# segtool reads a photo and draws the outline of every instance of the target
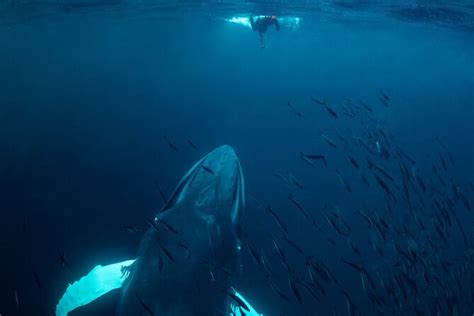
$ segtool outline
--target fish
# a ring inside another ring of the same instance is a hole
[[[300,284],[304,287],[311,296],[319,302],[321,301],[317,294],[316,293],[314,287],[314,285],[309,282],[305,281],[302,281]]]
[[[295,200],[292,194],[290,193],[288,197],[292,204],[296,206],[296,207],[300,212],[306,220],[311,221],[310,217],[306,210],[304,208],[299,202]]]
[[[311,257],[307,257],[305,261],[305,265],[307,269],[310,279],[311,282],[314,283],[316,279],[315,278],[313,271],[312,262],[311,263],[312,258]]]
[[[314,284],[316,288],[323,296],[327,297],[327,292],[324,287],[318,280],[314,280],[313,284]]]
[[[386,169],[376,164],[372,161],[369,158],[368,161],[368,165],[369,169],[374,170],[372,171],[377,171],[386,178],[392,182],[394,182],[394,178],[393,177]]]
[[[390,97],[389,97],[380,89],[379,88],[378,92],[383,98],[384,99],[387,101],[390,101]]]
[[[138,232],[138,229],[136,228],[132,225],[126,225],[124,228],[127,232],[132,233],[134,234]]]
[[[158,182],[156,182],[156,185],[161,198],[164,203],[168,202],[167,201],[166,197],[161,188]]]
[[[273,175],[284,182],[286,184],[289,186],[291,186],[291,184],[289,180],[281,174],[277,172],[273,172]]]
[[[313,96],[311,96],[311,100],[318,104],[323,105],[327,104],[326,103],[326,101],[324,99],[315,97]]]
[[[302,183],[291,173],[288,174],[288,179],[290,183],[294,185],[300,189],[304,189],[304,187]]]
[[[262,251],[260,255],[260,261],[263,267],[269,276],[272,275],[273,275],[273,271],[270,265],[269,264],[268,260],[265,255],[265,254],[262,249]]]
[[[212,175],[215,175],[215,172],[210,168],[202,164],[201,163],[201,168],[207,172]]]
[[[371,217],[367,214],[362,211],[364,210],[359,210],[357,211],[360,216],[366,221],[370,228],[371,225],[372,227],[372,221]]]
[[[366,296],[370,298],[370,295],[367,288],[365,274],[361,272],[360,271],[361,284],[365,294],[366,294]]]
[[[446,173],[447,171],[447,165],[441,153],[439,151],[438,156],[439,154],[439,158],[444,170],[445,170]]]
[[[446,187],[447,185],[445,181],[441,175],[439,174],[438,170],[434,164],[432,165],[432,169],[434,173],[437,177],[437,178],[443,187]]]
[[[344,186],[347,191],[351,193],[352,192],[352,188],[351,187],[344,179],[340,173],[338,169],[336,169],[336,173],[339,179],[340,183]]]
[[[427,189],[425,184],[423,180],[422,180],[417,174],[415,178],[418,184],[422,189],[425,194],[427,190]]]
[[[321,136],[326,142],[329,146],[333,148],[337,148],[337,144],[328,136],[324,134],[321,134]]]
[[[155,217],[155,222],[158,224],[162,224],[166,229],[166,230],[175,234],[179,234],[178,230],[176,229],[172,226],[160,216],[159,215]]]
[[[357,256],[361,257],[362,255],[359,249],[355,246],[350,238],[348,238],[348,243],[350,247]]]
[[[366,104],[363,100],[359,99],[358,98],[358,103],[368,111],[372,113],[373,111],[373,109]]]
[[[269,285],[271,289],[276,295],[282,299],[287,302],[289,302],[289,299],[287,295],[285,294],[279,289],[278,288],[271,279],[271,278],[267,276],[267,280]]]
[[[361,266],[355,263],[349,261],[342,257],[340,258],[341,262],[356,270],[357,272],[362,273],[360,272],[365,273],[365,269]]]
[[[39,276],[37,272],[35,271],[33,271],[33,278],[35,283],[39,290],[40,289],[41,291],[42,285],[42,284]]]
[[[400,148],[398,148],[397,153],[402,157],[407,160],[413,165],[417,164],[416,163],[416,160],[412,157],[405,151]]]
[[[156,220],[153,220],[149,218],[146,218],[147,223],[154,229],[157,231],[159,230],[158,226],[157,225]]]
[[[303,160],[307,162],[311,165],[313,165],[313,161],[320,160],[322,160],[326,168],[328,167],[326,158],[324,155],[318,154],[305,154],[302,152],[300,152],[300,156]]]
[[[448,156],[452,166],[455,166],[455,162],[453,157],[451,153],[448,149],[448,147],[441,141],[439,137],[436,137],[437,142],[441,145],[447,154]]]
[[[300,158],[307,163],[312,166],[314,166],[314,164],[312,160],[307,157],[301,152],[300,153]]]
[[[250,193],[248,193],[248,196],[257,204],[258,208],[261,208],[263,205],[256,196]]]
[[[390,99],[383,91],[379,89],[377,95],[378,98],[381,103],[385,106],[389,106],[389,103]]]
[[[198,149],[197,145],[190,140],[186,138],[186,142],[194,149]]]
[[[175,144],[170,141],[168,137],[164,136],[163,137],[165,141],[168,145],[173,151],[178,152],[179,150],[179,149]]]
[[[292,102],[287,101],[289,102],[287,104],[290,109],[300,118],[304,117],[303,116],[300,112],[298,112],[295,108],[291,103]]]
[[[286,257],[281,248],[276,240],[273,237],[271,238],[274,246],[275,251],[277,255],[282,261],[286,262]]]
[[[191,257],[191,253],[190,249],[184,242],[180,241],[177,245],[179,248],[183,248],[185,250],[187,259],[188,261]]]
[[[343,105],[343,110],[341,111],[342,115],[346,116],[347,117],[352,118],[356,117],[357,113],[351,108],[345,105]]]
[[[359,165],[358,163],[351,155],[347,154],[348,157],[351,163],[355,168],[359,169]]]
[[[317,99],[316,99],[312,97],[311,100],[312,100],[316,103],[323,106],[327,111],[330,115],[337,119],[339,116],[335,111],[335,110],[328,106],[326,102],[322,103],[318,102]]]
[[[288,276],[288,283],[291,290],[291,291],[297,300],[300,305],[303,304],[302,298],[300,293],[298,289],[294,283],[291,276]]]
[[[174,258],[170,251],[159,242],[158,241],[158,245],[161,250],[169,260],[173,262],[174,260]]]
[[[66,256],[64,251],[60,251],[59,253],[59,257],[61,265],[61,267],[68,267],[69,265],[68,260],[67,262]]]
[[[19,298],[17,290],[15,289],[13,292],[13,297],[15,304],[15,308],[18,312],[19,306]]]
[[[339,116],[333,109],[326,105],[325,106],[326,109],[330,115],[337,119],[338,117],[339,119]]]
[[[302,255],[304,255],[304,253],[301,247],[298,246],[295,242],[291,240],[286,236],[284,236],[284,238],[288,243],[289,244],[299,253]]]
[[[164,265],[164,261],[162,256],[160,255],[162,254],[157,254],[158,258],[158,270],[161,274],[163,271]]]
[[[377,153],[381,154],[382,152],[381,146],[379,142],[380,141],[377,141],[375,142]]]
[[[466,209],[466,210],[471,211],[472,209],[469,201],[466,197],[461,190],[459,186],[456,185],[453,187],[455,195],[462,203]]]
[[[382,248],[378,245],[377,240],[373,232],[371,231],[369,231],[369,234],[372,246],[374,250],[380,257],[384,257],[385,255],[385,254]]]
[[[323,262],[319,262],[319,265],[324,272],[329,278],[332,283],[338,285],[338,282],[336,278],[334,273],[332,273],[328,266]]]
[[[271,205],[267,205],[267,206],[265,209],[273,218],[279,227],[287,234],[288,234],[288,228],[286,224],[282,221],[278,215],[270,206]]]
[[[138,295],[137,293],[136,296],[136,297],[143,309],[149,316],[154,316],[154,314],[151,308],[145,303],[143,301]]]
[[[322,280],[327,284],[331,284],[330,283],[331,280],[329,275],[322,266],[320,262],[318,262],[310,261],[310,265],[321,279]],[[316,283],[316,280],[313,281]]]
[[[372,154],[370,155],[379,156],[377,155],[381,154],[376,151],[374,151],[372,142],[365,140],[360,137],[356,137],[355,140],[358,145],[368,153]]]
[[[373,173],[373,174],[377,182],[381,188],[385,191],[387,195],[392,196],[395,200],[395,197],[392,191],[391,190],[383,180],[374,172]]]
[[[385,231],[385,230],[387,227],[382,225],[380,218],[375,218],[373,221],[375,229],[378,233],[380,237],[385,241],[383,242],[387,242],[387,235]]]
[[[246,240],[246,244],[250,254],[257,265],[259,265],[261,264],[260,257],[258,253],[253,247],[248,240]]]
[[[364,183],[369,187],[370,187],[370,183],[365,175],[366,174],[360,173],[361,178]]]
[[[375,281],[373,279],[365,268],[360,265],[353,262],[347,260],[342,257],[341,258],[341,262],[345,264],[355,270],[360,274],[363,274],[366,279],[369,283],[374,290],[376,287]]]
[[[343,236],[347,237],[349,236],[351,231],[349,227],[340,215],[334,212],[330,212],[330,213],[323,210],[323,212],[328,223],[334,228],[337,233]]]
[[[345,297],[347,306],[347,315],[350,316],[354,316],[358,315],[358,310],[356,306],[354,304],[350,298],[349,294],[344,290],[343,289],[343,293]]]

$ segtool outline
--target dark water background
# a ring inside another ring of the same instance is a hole
[[[360,117],[333,119],[324,109],[310,100],[310,96],[325,98],[334,108],[340,110],[345,98],[362,99],[374,109],[373,118],[396,137],[392,141],[415,157],[417,170],[426,178],[433,177],[432,165],[440,166],[438,152],[447,153],[435,139],[440,138],[456,161],[444,176],[461,187],[466,197],[473,204],[474,156],[474,37],[473,8],[467,4],[446,10],[441,3],[415,7],[405,4],[324,3],[298,7],[241,5],[193,7],[197,4],[157,7],[134,4],[93,7],[75,4],[4,4],[0,13],[0,255],[0,314],[5,315],[49,315],[68,284],[88,272],[93,266],[121,261],[135,256],[141,233],[131,234],[122,228],[128,224],[146,230],[146,220],[162,206],[158,186],[168,195],[192,163],[221,143],[233,145],[242,163],[248,194],[277,210],[288,225],[290,237],[310,255],[328,264],[364,315],[377,314],[361,289],[359,275],[339,261],[341,256],[361,263],[372,271],[385,271],[397,260],[394,253],[381,258],[372,251],[366,222],[355,212],[363,207],[387,214],[383,192],[367,169],[364,151],[353,150],[371,184],[367,188],[341,148],[332,149],[319,137],[322,132],[337,140],[336,131],[349,141],[363,131]],[[282,235],[272,220],[253,198],[249,197],[243,225],[254,247],[264,250],[277,271],[276,282],[292,300],[284,305],[268,286],[261,269],[256,266],[248,252],[243,252],[246,274],[239,287],[257,310],[268,315],[329,315],[335,307],[339,316],[347,314],[346,302],[340,290],[330,288],[319,303],[301,289],[304,305],[299,305],[289,291],[285,272],[273,252],[268,234]],[[304,18],[299,30],[268,31],[265,50],[260,48],[257,34],[249,29],[223,21],[234,14],[252,12],[298,14]],[[363,253],[361,259],[354,256],[345,239],[337,235],[319,211],[326,205],[338,205],[351,227],[351,237]],[[453,228],[440,255],[457,264],[462,264],[467,250],[457,229]],[[115,293],[73,315],[106,315],[113,313]],[[281,241],[294,270],[307,279],[303,256]],[[319,231],[310,226],[288,199],[290,191],[323,228]],[[329,168],[317,163],[313,168],[298,157],[300,152],[326,154]],[[473,214],[460,205],[455,209],[472,241]],[[304,185],[304,189],[286,186],[273,173],[292,174]],[[458,309],[470,315],[474,309],[473,301],[460,300]],[[407,213],[402,197],[394,206],[395,219]],[[379,88],[391,97],[389,108],[382,105],[376,95]],[[337,168],[354,192],[347,192],[335,173]],[[432,220],[429,203],[421,216],[428,226]],[[302,115],[301,119],[286,106],[289,100]],[[69,265],[62,268],[59,253],[65,252]],[[180,149],[176,152],[166,145],[165,136]],[[19,294],[19,310],[15,309],[14,290]],[[197,144],[198,150],[189,147],[186,138]],[[41,288],[34,282],[34,272],[39,276]],[[449,183],[441,192],[453,191]],[[389,170],[399,170],[388,162]]]

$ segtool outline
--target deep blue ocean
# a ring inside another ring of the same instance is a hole
[[[212,149],[224,144],[231,145],[239,158],[245,180],[246,206],[242,216],[242,273],[236,286],[260,313],[270,315],[473,315],[474,311],[474,50],[474,4],[469,1],[301,1],[277,2],[68,0],[48,1],[2,0],[0,10],[0,315],[54,315],[55,306],[68,286],[99,264],[105,265],[135,257],[144,232],[151,228],[146,219],[155,216],[188,169]],[[246,26],[228,22],[234,16],[271,15],[300,18],[298,26],[270,27],[263,37],[265,47],[261,48],[259,34]],[[114,315],[120,294],[116,290],[69,315]],[[266,255],[271,274],[260,259]],[[270,206],[287,231],[268,210]],[[274,241],[285,255],[282,260]]]

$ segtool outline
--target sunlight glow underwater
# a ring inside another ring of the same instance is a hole
[[[302,19],[300,17],[292,16],[284,16],[280,17],[277,17],[279,22],[282,27],[284,27],[292,29],[297,29],[301,26],[300,25]],[[226,19],[226,21],[232,23],[244,26],[250,28],[251,28],[250,19],[251,18],[247,15],[243,15],[239,16],[234,16],[230,18]],[[265,17],[264,15],[259,15],[253,17],[257,19]]]

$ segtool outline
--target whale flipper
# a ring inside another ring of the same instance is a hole
[[[131,266],[135,261],[137,259],[132,259],[104,266],[100,265],[93,268],[88,274],[72,284],[69,285],[56,307],[56,316],[67,316],[69,312],[73,311],[77,308],[88,304],[107,293],[115,289],[121,288],[128,275],[127,268]]]
[[[263,314],[259,314],[250,304],[241,294],[236,291],[234,292],[235,296],[244,302],[247,307],[248,307],[249,311],[245,311],[245,314],[241,313],[241,308],[237,305],[231,302],[230,309],[232,311],[232,315],[241,316],[263,316]]]

